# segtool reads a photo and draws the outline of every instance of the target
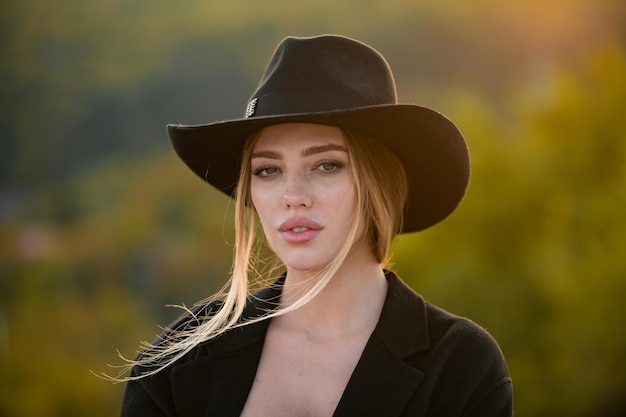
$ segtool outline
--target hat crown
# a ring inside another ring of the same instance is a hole
[[[349,38],[333,35],[323,35],[309,38],[291,37],[285,38],[276,49],[246,109],[246,117],[256,117],[304,113],[335,111],[360,107],[397,104],[396,87],[390,67],[382,55],[367,45]]]

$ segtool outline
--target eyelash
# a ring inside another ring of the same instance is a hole
[[[315,168],[318,169],[326,165],[331,165],[333,168],[320,170],[324,173],[332,173],[337,171],[345,167],[344,163],[334,160],[325,160],[318,163]],[[279,170],[276,166],[270,165],[265,165],[257,168],[253,170],[252,175],[263,178],[264,177],[268,177],[272,175]],[[271,169],[276,171],[268,174],[266,171]]]
[[[266,177],[272,174],[265,173],[263,172],[269,169],[274,169],[278,170],[276,167],[272,166],[262,166],[253,170],[253,175],[259,177]]]
[[[321,167],[325,165],[331,165],[332,169],[328,170],[324,170],[322,171],[327,173],[334,172],[338,170],[339,170],[345,166],[343,163],[335,160],[323,160],[315,167],[319,169]]]

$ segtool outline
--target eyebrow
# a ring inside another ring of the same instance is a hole
[[[338,151],[347,152],[347,149],[343,146],[335,144],[327,144],[325,145],[318,145],[307,148],[302,152],[302,156],[309,156],[321,153],[332,151]]]
[[[335,151],[347,152],[347,149],[343,146],[335,144],[328,144],[324,145],[317,145],[309,147],[305,149],[300,154],[305,157],[314,155],[326,152]],[[262,151],[258,151],[253,153],[251,157],[252,159],[257,158],[278,159],[276,160],[282,159],[282,156],[279,152],[271,150],[266,150]]]

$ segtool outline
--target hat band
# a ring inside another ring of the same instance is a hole
[[[325,92],[307,91],[290,91],[281,93],[256,96],[251,99],[246,110],[246,117],[285,116],[308,113],[314,113],[329,112],[345,110],[373,105],[388,104],[393,103],[366,103],[362,100],[358,100],[354,98]]]

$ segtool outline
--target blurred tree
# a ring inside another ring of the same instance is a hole
[[[461,314],[469,316],[490,329],[500,342],[508,359],[515,385],[516,407],[520,415],[549,416],[557,415],[592,416],[601,405],[604,415],[624,415],[624,403],[619,401],[626,387],[626,366],[622,360],[626,352],[626,340],[621,329],[626,328],[626,314],[622,301],[626,296],[626,267],[621,256],[626,252],[626,220],[622,214],[626,203],[626,130],[620,116],[626,106],[626,59],[623,48],[612,45],[593,56],[577,71],[561,71],[546,82],[549,94],[529,95],[526,87],[519,94],[513,117],[506,125],[499,125],[487,107],[473,99],[458,101],[455,118],[466,132],[473,157],[472,183],[467,197],[457,214],[433,231],[400,239],[397,250],[398,267],[404,276],[429,299]]]

